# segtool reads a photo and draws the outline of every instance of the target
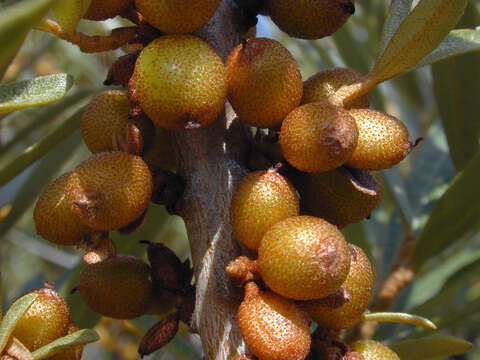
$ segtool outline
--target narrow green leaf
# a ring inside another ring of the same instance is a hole
[[[21,297],[13,303],[3,319],[0,324],[0,353],[2,353],[18,321],[25,313],[38,296],[38,293],[31,293]]]
[[[401,24],[382,53],[368,77],[370,86],[389,79],[416,65],[422,59],[437,47],[457,23],[462,15],[467,4],[468,0],[421,0],[417,5]]]
[[[445,359],[451,356],[463,354],[473,349],[473,345],[467,341],[457,338],[449,336],[432,336],[418,339],[402,341],[391,345],[390,346],[399,356],[402,360],[434,360],[445,358]]]
[[[29,30],[34,26],[44,17],[50,8],[57,0],[24,0],[5,9],[0,13],[0,43],[2,47],[0,54],[0,80],[1,80],[8,66],[15,56],[18,50],[22,44]]]
[[[477,99],[480,92],[480,69],[478,65],[480,61],[480,52],[472,53],[466,54],[437,63],[432,66],[432,70],[434,81],[435,98],[438,105],[440,115],[445,131],[452,159],[457,170],[461,170],[476,154],[480,149],[479,143],[480,133],[480,122],[472,120],[472,114],[480,114],[480,104]],[[477,26],[480,22],[480,10],[470,3],[458,27],[469,28]],[[476,40],[477,50],[480,50],[480,30],[453,30],[462,34],[476,34]]]
[[[426,261],[442,251],[470,232],[475,231],[480,225],[480,188],[478,185],[478,179],[480,175],[480,153],[478,153],[468,164],[463,171],[456,176],[445,193],[437,202],[425,226],[420,234],[416,250],[414,256],[414,264],[417,272]]]
[[[67,74],[55,74],[34,78],[34,79],[22,81],[11,84],[0,86],[0,114],[3,114],[31,107],[45,105],[59,100],[65,96],[73,84],[73,77]]]
[[[58,144],[62,140],[75,131],[79,126],[81,115],[83,112],[83,107],[75,112],[72,116],[62,123],[59,127],[39,141],[39,142],[27,148],[24,152],[13,159],[0,171],[0,186],[2,186],[11,180],[16,176]]]
[[[3,316],[3,303],[4,297],[3,288],[3,284],[2,275],[0,271],[0,320]]]
[[[469,286],[477,279],[480,268],[480,249],[472,250],[471,246],[467,246],[462,249],[455,252],[455,256],[437,257],[433,262],[429,263],[428,270],[417,276],[410,295],[406,307],[410,312],[431,318],[432,317],[442,313],[442,305],[443,298],[446,298],[449,293],[455,293],[459,287],[464,288]],[[425,313],[425,309],[432,310],[430,313]]]
[[[0,154],[4,155],[7,151],[27,138],[34,132],[45,126],[46,127],[51,124],[54,120],[66,110],[77,105],[94,92],[92,89],[87,89],[83,88],[71,94],[63,99],[52,105],[41,109],[30,109],[23,112],[19,112],[8,119],[12,124],[19,119],[23,119],[25,115],[30,122],[30,123],[26,125],[16,133],[14,137],[9,141],[3,144],[0,144]]]
[[[369,49],[367,49],[365,45],[356,40],[353,35],[356,29],[351,23],[348,22],[332,36],[332,41],[334,42],[339,53],[346,65],[358,71],[363,74],[365,74],[369,71],[371,64],[370,62],[371,56]]]
[[[392,0],[389,8],[387,14],[383,27],[377,57],[381,55],[384,51],[386,47],[402,22],[406,18],[410,11],[412,6],[413,0]]]
[[[467,164],[477,153],[480,149],[479,141],[480,135],[480,122],[473,119],[474,115],[480,113],[480,103],[477,96],[480,92],[480,68],[478,65],[480,62],[480,52],[446,60],[436,64],[432,68],[434,83],[435,96],[442,122],[448,142],[451,157],[455,166],[458,171],[463,169]]]
[[[68,348],[75,346],[82,345],[93,342],[97,341],[99,338],[98,334],[93,330],[89,329],[84,329],[60,338],[52,342],[47,345],[40,348],[33,352],[33,359],[38,360],[45,359],[63,351]]]
[[[432,330],[436,330],[437,328],[435,324],[431,321],[423,317],[410,314],[406,313],[392,312],[378,312],[374,313],[366,313],[362,315],[362,321],[388,322],[403,323],[423,327]]]
[[[437,48],[419,62],[412,70],[447,59],[461,55],[480,51],[480,30],[466,29],[458,29],[450,32],[450,33]]]
[[[414,213],[408,197],[404,180],[401,177],[399,172],[397,168],[394,168],[382,171],[384,182],[386,189],[391,195],[400,214],[403,224],[407,231],[411,232],[412,228],[413,216]]]

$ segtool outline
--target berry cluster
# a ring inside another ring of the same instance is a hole
[[[379,170],[395,166],[411,151],[413,144],[403,123],[390,115],[370,109],[369,94],[343,102],[342,87],[364,81],[362,75],[351,69],[327,69],[303,82],[297,62],[284,46],[272,39],[247,37],[231,52],[225,64],[209,44],[190,33],[205,25],[220,5],[220,0],[185,1],[118,0],[112,1],[92,0],[82,17],[99,21],[119,14],[135,22],[134,51],[118,59],[109,70],[105,84],[123,86],[125,91],[113,90],[101,93],[92,100],[83,114],[82,131],[84,141],[93,154],[69,173],[60,177],[42,193],[35,207],[34,218],[38,233],[55,244],[72,245],[85,249],[87,265],[82,272],[79,287],[80,296],[90,308],[103,315],[126,319],[147,313],[164,314],[177,309],[149,331],[140,345],[140,354],[148,354],[164,344],[175,334],[179,319],[189,323],[194,297],[189,264],[180,262],[174,253],[159,244],[149,244],[149,263],[126,255],[118,255],[108,235],[111,230],[129,234],[141,225],[150,201],[165,204],[171,212],[182,193],[182,180],[175,174],[177,163],[171,132],[204,128],[219,118],[228,100],[239,118],[249,125],[254,133],[248,165],[252,171],[240,182],[231,202],[230,216],[233,233],[257,258],[239,257],[229,264],[227,271],[245,286],[245,297],[238,310],[238,324],[249,350],[261,360],[278,359],[330,359],[333,353],[344,359],[396,358],[380,354],[384,348],[371,342],[345,345],[336,336],[339,330],[349,327],[358,321],[370,302],[375,278],[374,270],[362,249],[347,242],[338,229],[366,218],[380,202],[381,188],[368,170]],[[247,20],[251,15],[266,14],[284,31],[294,37],[316,39],[335,33],[354,11],[352,0],[236,0]],[[60,7],[55,12],[60,25],[70,19],[68,10]],[[310,331],[311,318],[320,326],[312,337]]]

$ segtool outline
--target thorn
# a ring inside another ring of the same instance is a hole
[[[70,294],[74,294],[78,289],[78,287],[74,287],[70,292]]]
[[[416,139],[412,146],[414,148],[421,142],[425,139],[422,137],[420,137]]]
[[[355,12],[355,6],[353,2],[349,1],[348,2],[340,4],[340,5],[342,9],[345,13],[353,15]]]

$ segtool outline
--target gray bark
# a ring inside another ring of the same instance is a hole
[[[230,360],[238,353],[244,353],[244,345],[236,323],[236,312],[241,296],[241,290],[235,287],[225,270],[227,263],[240,254],[240,248],[232,235],[229,218],[229,207],[234,187],[245,173],[241,159],[245,156],[246,131],[238,121],[231,107],[227,103],[225,113],[213,124],[201,130],[175,132],[175,140],[179,150],[180,174],[186,179],[186,190],[179,207],[179,211],[185,222],[190,243],[196,282],[196,302],[192,326],[201,336],[205,359]],[[207,25],[196,33],[210,44],[225,61],[229,53],[239,42],[239,14],[233,0],[223,0],[215,15]]]

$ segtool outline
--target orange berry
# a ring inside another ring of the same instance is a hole
[[[153,289],[150,266],[140,259],[130,256],[124,255],[120,255],[115,257],[107,259],[101,262],[87,265],[82,271],[80,275],[79,288],[80,296],[90,309],[98,313],[112,318],[125,319],[135,318],[144,314],[149,310]]]
[[[317,173],[302,174],[298,186],[298,190],[302,200],[302,204],[309,213],[314,216],[320,217],[341,228],[349,224],[358,222],[369,216],[381,201],[382,191],[380,184],[370,173],[364,170],[348,169],[343,166],[332,171]]]
[[[348,276],[343,284],[350,298],[349,301],[338,307],[332,308],[321,301],[311,301],[299,303],[300,308],[309,313],[313,320],[323,327],[327,328],[340,330],[351,326],[360,320],[361,315],[365,312],[370,302],[373,291],[375,279],[375,273],[367,256],[362,249],[352,244],[348,244],[352,255],[350,269]]]
[[[290,164],[301,171],[310,172],[319,172],[332,170],[344,164],[351,156],[357,144],[358,132],[355,121],[348,111],[340,107],[328,104],[312,103],[298,107],[288,114],[283,122],[280,133],[280,145],[284,156]]]
[[[156,39],[143,49],[137,60],[133,77],[133,81],[140,106],[156,125],[173,130],[193,129],[203,127],[215,121],[224,108],[227,95],[227,83],[224,64],[216,52],[204,41],[199,38],[189,35],[167,35]]]
[[[99,153],[94,155],[77,166],[68,179],[65,192],[67,201],[75,215],[93,229],[106,231],[122,228],[140,217],[147,207],[153,191],[153,183],[151,174],[147,165],[140,157],[119,151]]]
[[[251,282],[246,287],[246,295],[238,310],[237,316],[239,328],[244,340],[251,352],[261,360],[304,360],[310,351],[311,340],[308,317],[293,303],[271,292],[262,292],[255,283]]]
[[[55,244],[62,245],[79,245],[84,236],[93,232],[93,230],[84,224],[70,209],[70,205],[65,196],[65,188],[70,173],[66,173],[58,178],[42,192],[35,206],[33,216],[37,232],[45,239]]]
[[[45,288],[32,291],[39,295],[26,312],[17,323],[13,332],[12,336],[16,338],[24,344],[30,351],[34,351],[41,347],[46,345],[60,337],[66,336],[70,322],[70,316],[68,307],[65,301],[60,295],[50,288]]]
[[[229,56],[226,67],[228,83],[228,97],[231,104],[238,116],[252,125],[267,128],[278,127],[288,113],[300,104],[303,88],[299,67],[296,61],[287,49],[277,41],[265,38],[252,38],[237,46]]]
[[[274,170],[267,171],[258,171],[251,173],[242,179],[234,193],[230,207],[230,220],[234,234],[239,241],[252,250],[257,250],[261,240],[266,231],[274,224],[283,219],[299,214],[299,200],[294,187],[292,186],[290,182]]]
[[[348,111],[355,120],[359,133],[357,146],[346,164],[357,169],[374,170],[379,170],[393,167],[406,157],[412,149],[413,145],[409,140],[409,132],[405,125],[398,119],[385,113],[378,111],[366,109],[352,109]]]
[[[348,245],[340,231],[333,225],[322,219],[309,216],[294,216],[278,222],[267,231],[262,239],[258,252],[258,265],[262,279],[271,290],[285,297],[298,300],[308,300],[322,298],[331,294],[337,290],[345,280],[348,274],[350,266],[350,253]]]
[[[190,33],[203,26],[208,22],[213,15],[220,4],[220,0],[198,0],[194,1],[188,0],[165,0],[161,1],[141,0],[134,0],[138,10],[146,19],[150,24],[164,32],[170,34],[179,34]]]
[[[96,153],[117,150],[126,150],[137,155],[141,154],[145,143],[148,144],[152,141],[155,130],[151,121],[143,115],[135,119],[129,119],[130,103],[126,93],[118,90],[109,90],[101,93],[94,97],[85,110],[82,116],[81,126],[82,130],[82,136],[86,145],[92,153]],[[118,148],[125,141],[128,149]],[[135,131],[130,131],[129,125],[135,126]]]
[[[332,34],[338,30],[348,19],[355,11],[353,0],[266,0],[266,10],[275,24],[289,35],[293,37],[308,39],[318,39]]]
[[[379,342],[372,340],[360,340],[350,345],[354,351],[361,354],[365,360],[400,360],[400,357],[392,350],[387,346]]]
[[[312,76],[306,81],[304,83],[304,89],[303,93],[302,104],[317,102],[323,102],[328,103],[328,97],[333,95],[340,87],[358,82],[363,79],[363,75],[356,71],[350,68],[332,68],[320,72]],[[368,108],[370,105],[370,98],[369,94],[366,94],[349,103],[349,108]]]

